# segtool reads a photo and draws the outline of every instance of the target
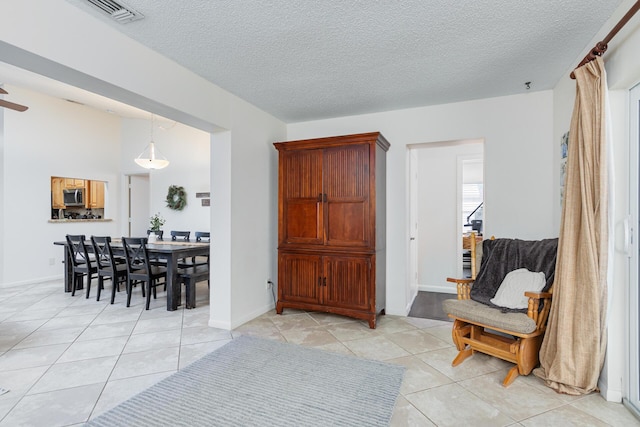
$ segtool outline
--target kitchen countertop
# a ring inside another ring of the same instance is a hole
[[[105,218],[102,218],[98,219],[49,219],[48,222],[51,223],[69,223],[88,222],[110,222],[114,220],[106,218]]]

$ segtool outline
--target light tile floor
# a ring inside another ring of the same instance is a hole
[[[64,293],[61,281],[33,285],[16,287],[0,287],[0,387],[10,391],[0,396],[0,426],[60,426],[79,425],[237,337],[246,334],[402,365],[407,368],[392,420],[392,426],[510,426],[566,425],[585,426],[628,426],[640,424],[621,404],[606,402],[599,394],[577,397],[557,394],[534,376],[518,377],[508,389],[500,384],[510,366],[505,362],[478,354],[454,369],[450,364],[456,353],[450,338],[450,322],[394,316],[380,316],[377,329],[372,330],[363,322],[335,315],[288,310],[282,315],[269,312],[230,332],[208,327],[209,309],[206,282],[198,284],[197,309],[166,312],[164,292],[152,304],[152,309],[145,312],[141,295],[135,294],[130,308],[124,306],[125,293],[118,294],[114,306],[108,303],[108,295],[98,302],[79,293],[74,297]]]

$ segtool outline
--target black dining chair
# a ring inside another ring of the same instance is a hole
[[[190,231],[177,231],[173,230],[170,232],[171,238],[171,240],[174,241],[178,240],[179,237],[181,239],[179,240],[189,241],[190,235]]]
[[[152,243],[155,242],[161,243],[163,240],[163,236],[164,230],[159,230],[155,231],[153,230],[147,229],[147,235],[148,239],[151,235],[151,234],[155,234],[156,238],[155,241],[151,240]],[[154,257],[150,259],[152,265],[161,266],[166,266],[166,260],[157,258],[158,257]],[[149,238],[148,241],[149,243]]]
[[[196,231],[195,234],[196,242],[206,241],[210,241],[210,232],[208,232]]]
[[[184,259],[179,261],[178,266],[181,268],[187,268],[200,266],[209,265],[209,256],[204,257],[191,257],[191,259]],[[195,234],[196,242],[200,243],[203,242],[208,242],[210,238],[210,233],[206,232],[196,231]]]
[[[156,287],[160,285],[166,285],[167,275],[167,268],[162,266],[152,265],[150,262],[146,246],[147,242],[147,238],[136,238],[122,237],[122,240],[127,262],[127,307],[130,307],[131,293],[132,287],[134,282],[144,282],[143,289],[146,289],[146,310],[150,309],[151,292],[156,300]],[[159,281],[164,278],[164,282]]]
[[[171,240],[174,241],[184,241],[188,242],[190,237],[190,231],[179,231],[173,230],[171,231],[170,232]],[[184,266],[190,262],[185,258],[183,258],[178,260],[178,266]]]
[[[86,287],[86,298],[89,298],[92,275],[97,273],[97,268],[95,258],[91,258],[85,242],[85,235],[66,235],[68,257],[71,263],[72,279],[72,296],[74,296],[77,289],[82,288],[83,277],[87,276]]]
[[[183,260],[183,262],[179,262],[178,266],[182,281],[187,286],[187,301],[193,301],[192,302],[192,307],[187,302],[187,308],[195,307],[195,282],[201,280],[203,276],[207,278],[208,287],[210,287],[209,270],[210,260],[208,254],[207,256],[191,257],[191,260]],[[195,231],[196,242],[209,242],[210,238],[210,232]],[[191,297],[189,293],[190,289],[193,289],[193,293]],[[193,280],[193,284],[189,283]]]
[[[98,287],[96,301],[100,300],[101,291],[104,287],[104,280],[112,280],[111,304],[114,304],[116,291],[120,292],[120,283],[126,286],[127,278],[127,270],[126,259],[114,256],[111,244],[111,237],[107,236],[91,236],[91,241],[95,256],[98,276]]]

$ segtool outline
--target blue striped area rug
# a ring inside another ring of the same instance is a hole
[[[117,406],[88,422],[87,426],[190,426],[368,426],[388,426],[399,391],[405,367],[342,355],[296,345],[246,336],[241,336]]]

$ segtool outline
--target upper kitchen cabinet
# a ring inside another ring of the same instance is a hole
[[[105,193],[104,188],[104,182],[100,181],[90,180],[88,185],[88,197],[86,203],[87,203],[86,207],[93,209],[100,208],[104,208],[104,197]]]
[[[64,178],[65,182],[65,188],[68,189],[78,189],[85,188],[85,180],[81,179],[69,178]]]
[[[55,177],[51,177],[51,183],[52,205],[52,209],[63,209],[65,208],[63,195],[63,191],[65,187],[65,178]]]

